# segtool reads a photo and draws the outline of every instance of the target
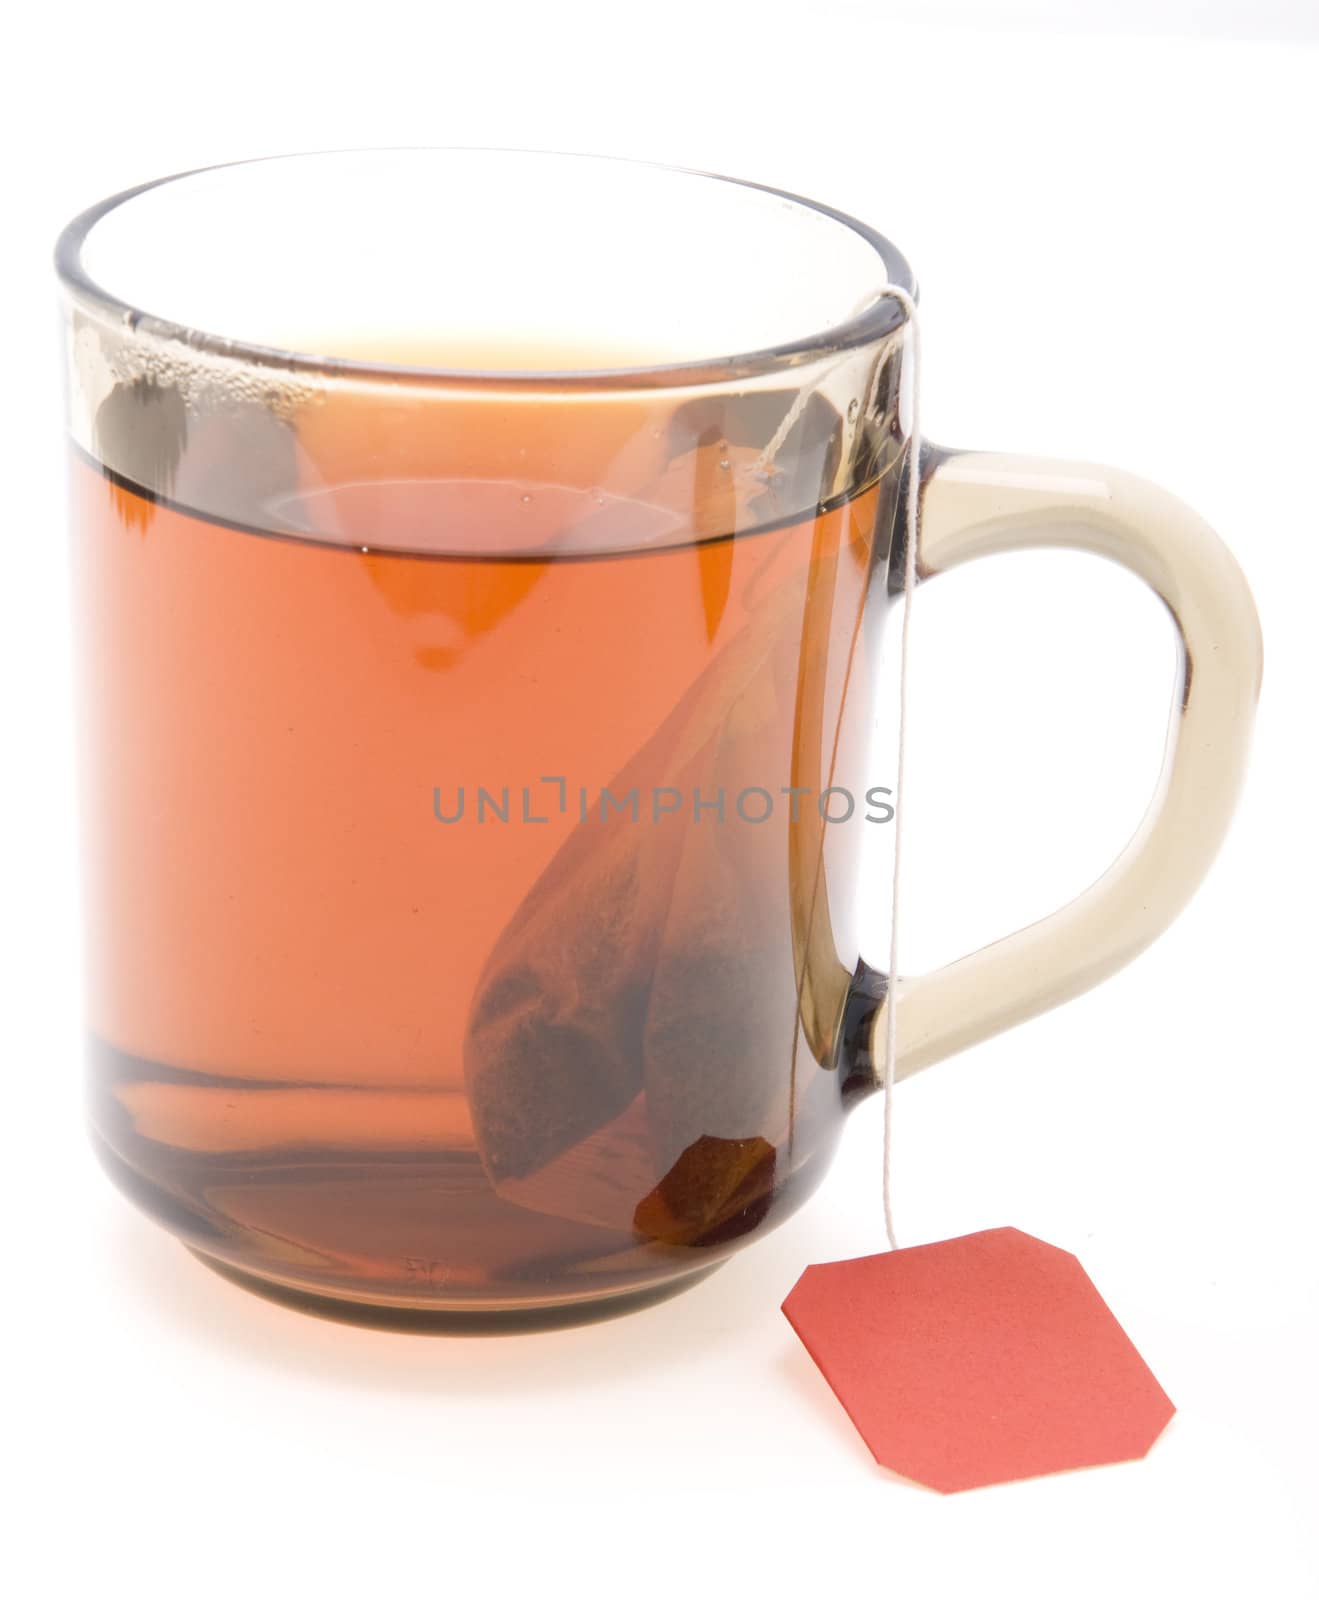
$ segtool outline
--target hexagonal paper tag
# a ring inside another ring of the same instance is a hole
[[[927,1245],[807,1268],[783,1304],[783,1311],[880,1465],[943,1493],[1144,1456],[1174,1414],[1174,1407],[1074,1256],[1016,1229],[1001,1228]]]

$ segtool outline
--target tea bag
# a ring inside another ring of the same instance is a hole
[[[820,571],[816,553],[795,543],[781,562],[758,575],[755,604],[744,622],[649,741],[608,785],[611,794],[678,792],[686,814],[593,816],[581,823],[531,892],[490,957],[469,1022],[465,1067],[478,1148],[497,1193],[525,1207],[675,1243],[696,1243],[767,1202],[774,1183],[775,1150],[764,1131],[784,1128],[791,1115],[784,1063],[795,1042],[800,976],[784,924],[812,900],[795,890],[783,819],[752,823],[733,815],[734,796],[752,787],[773,789],[796,764],[792,744],[802,729],[803,675],[813,695],[826,639],[803,639],[803,627],[829,628],[808,590]],[[707,617],[726,589],[714,558],[701,568]],[[697,793],[710,805],[722,789],[725,815],[691,816]],[[731,544],[699,553],[730,562]],[[716,462],[737,449],[721,434]],[[818,736],[818,716],[803,723]]]

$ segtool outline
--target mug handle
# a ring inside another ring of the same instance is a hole
[[[923,580],[980,557],[1004,551],[1062,547],[1109,556],[1143,579],[1165,603],[1179,636],[1179,681],[1159,785],[1135,836],[1094,885],[1055,913],[938,970],[897,981],[898,1079],[1080,994],[1131,961],[1169,925],[1196,891],[1223,839],[1242,783],[1262,668],[1262,642],[1257,612],[1245,578],[1230,552],[1202,519],[1172,495],[1137,476],[1103,466],[1001,454],[946,451],[928,447],[924,463],[916,574]],[[875,1082],[883,1082],[886,1035],[881,1005],[868,1040]]]

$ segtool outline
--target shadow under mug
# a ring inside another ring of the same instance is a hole
[[[495,151],[405,149],[278,158],[188,173],[118,195],[75,219],[58,242],[67,354],[93,1139],[123,1190],[216,1268],[294,1304],[415,1326],[517,1327],[612,1314],[684,1287],[799,1204],[823,1175],[848,1107],[883,1081],[888,981],[863,959],[858,860],[893,801],[875,761],[878,647],[902,587],[908,367],[907,264],[881,236],[831,209],[751,183],[606,159]],[[1158,488],[1106,467],[931,449],[923,454],[919,578],[997,551],[1059,545],[1108,555],[1142,577],[1166,603],[1181,644],[1180,684],[1161,786],[1136,837],[1099,883],[1057,913],[948,967],[896,983],[899,1077],[1083,991],[1138,953],[1186,903],[1222,839],[1242,776],[1262,657],[1254,605],[1236,563],[1198,517]]]

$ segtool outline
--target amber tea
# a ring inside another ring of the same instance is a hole
[[[799,1022],[804,940],[821,879],[824,835],[868,786],[860,763],[868,701],[863,670],[842,702],[873,562],[879,493],[875,483],[827,508],[783,509],[796,484],[759,460],[792,397],[766,399],[743,443],[678,409],[607,491],[586,486],[603,451],[586,414],[576,441],[528,435],[521,477],[448,476],[461,437],[471,474],[486,441],[481,416],[446,412],[442,439],[408,438],[409,457],[380,478],[361,410],[348,400],[255,430],[251,417],[213,417],[194,427],[169,496],[78,455],[73,470],[91,913],[94,1125],[104,1158],[134,1196],[219,1262],[329,1296],[481,1307],[644,1290],[657,1271],[698,1270],[809,1186],[836,1127],[837,1088]],[[121,452],[172,451],[160,394],[129,385],[102,407],[99,435]],[[238,460],[248,518],[200,514],[188,504],[190,477],[206,503]],[[795,425],[826,437],[840,419],[821,407]]]

